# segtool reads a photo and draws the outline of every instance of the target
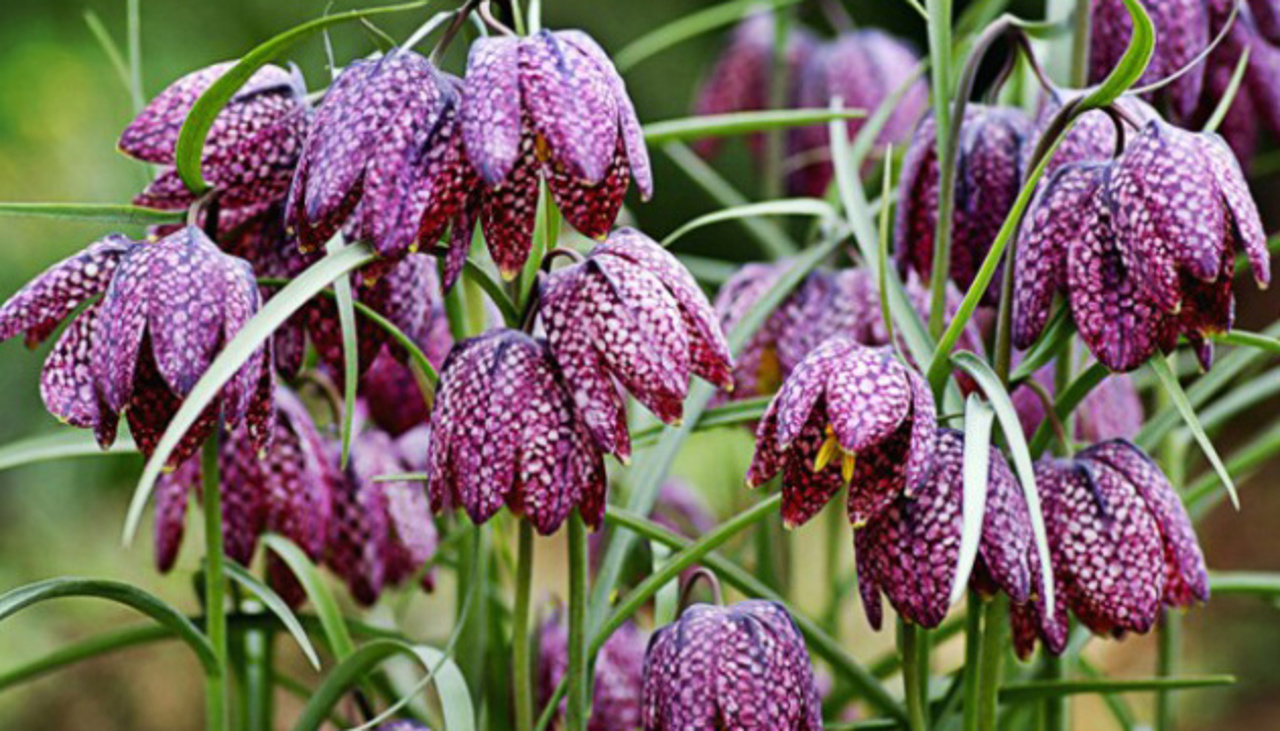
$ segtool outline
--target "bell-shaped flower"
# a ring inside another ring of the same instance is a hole
[[[1070,163],[1091,161],[1104,162],[1111,160],[1118,152],[1117,147],[1119,142],[1130,143],[1134,138],[1133,130],[1126,126],[1123,140],[1117,140],[1116,121],[1104,110],[1091,110],[1079,116],[1072,126],[1063,136],[1038,185],[1042,190],[1058,169]],[[1136,96],[1123,95],[1112,103],[1128,118],[1141,125],[1163,119],[1154,107]],[[1045,132],[1053,118],[1061,109],[1067,97],[1063,92],[1059,92],[1046,98],[1037,119],[1037,125],[1041,135]]]
[[[774,309],[746,342],[733,365],[733,386],[730,395],[735,400],[773,394],[798,361],[783,363],[784,338],[795,331],[813,290],[822,290],[827,286],[826,275],[816,271],[793,290],[783,303]],[[728,333],[757,308],[759,301],[771,291],[787,268],[787,262],[751,263],[744,266],[721,286],[714,301],[714,308],[722,331]],[[716,397],[725,398],[722,393]]]
[[[870,348],[843,337],[832,337],[809,354],[792,373],[768,407],[757,430],[755,454],[747,475],[748,486],[759,486],[781,471],[783,500],[782,513],[786,526],[799,526],[814,516],[844,486],[848,485],[848,519],[858,528],[884,510],[901,494],[912,495],[929,473],[936,437],[936,416],[932,393],[920,374],[896,360],[890,348]]]
[[[1172,77],[1190,66],[1190,71],[1178,75],[1164,90],[1173,113],[1180,119],[1188,119],[1194,112],[1199,101],[1204,83],[1204,70],[1192,64],[1211,42],[1208,0],[1164,0],[1143,5],[1156,29],[1155,44],[1150,61],[1136,85],[1140,86]],[[1091,0],[1089,59],[1089,79],[1091,83],[1100,83],[1117,65],[1128,49],[1133,30],[1132,18],[1122,0]]]
[[[1131,377],[1127,374],[1114,374],[1105,379],[1086,396],[1073,413],[1075,428],[1072,436],[1080,442],[1093,443],[1114,439],[1133,439],[1144,424],[1144,409],[1141,398]],[[1044,402],[1029,386],[1023,385],[1012,391],[1011,398],[1025,434],[1029,440],[1047,416]],[[1036,372],[1033,377],[1050,397],[1054,395],[1054,365],[1050,364]]]
[[[649,636],[629,621],[613,632],[595,656],[592,689],[591,713],[587,727],[588,731],[612,731],[620,729],[638,729],[641,724],[641,701],[645,656]],[[539,710],[546,707],[568,670],[568,626],[558,607],[538,628],[536,687]],[[563,700],[558,714],[563,715],[564,704]]]
[[[1234,89],[1235,95],[1219,129],[1242,164],[1247,166],[1259,142],[1263,128],[1274,134],[1280,132],[1280,21],[1280,7],[1272,0],[1252,0],[1240,5],[1239,12],[1231,21],[1234,2],[1214,1],[1208,3],[1209,38],[1216,38],[1225,31],[1225,37],[1211,52],[1203,64],[1204,86],[1196,112],[1187,120],[1189,128],[1200,128],[1215,112],[1232,87],[1232,79],[1245,53],[1250,53],[1242,83]]]
[[[681,419],[692,373],[724,389],[732,388],[732,357],[710,304],[684,265],[659,244],[632,228],[617,229],[582,262],[552,272],[546,279],[539,309],[550,347],[587,427],[601,449],[626,459],[630,452],[623,397],[619,394],[618,383],[664,422],[676,423]]]
[[[691,729],[723,729],[730,731],[765,728],[795,731],[818,731],[822,728],[821,705],[811,661],[802,635],[783,604],[762,600],[748,600],[726,607],[695,604],[684,611],[676,622],[654,632],[644,662],[643,705],[643,728],[647,731],[685,731]]]
[[[603,458],[574,404],[572,395],[545,342],[518,331],[498,329],[455,345],[440,373],[426,459],[430,500],[436,514],[462,506],[475,524],[486,523],[505,503],[514,513],[524,516],[543,535],[554,533],[575,508],[593,529],[603,521],[606,492]]]

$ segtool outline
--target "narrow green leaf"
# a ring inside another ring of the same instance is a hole
[[[89,432],[69,430],[25,439],[0,447],[0,471],[32,464],[77,457],[136,454],[136,448],[130,439],[122,438],[106,450],[100,448]]]
[[[349,460],[355,409],[356,394],[359,376],[359,354],[353,292],[349,274],[343,274],[336,278],[332,285],[341,334],[343,358],[343,411],[341,417],[340,441],[341,445],[340,468],[345,469]],[[333,256],[345,248],[344,238],[340,234],[326,244],[327,256]]]
[[[21,203],[7,202],[0,204],[0,217],[16,217],[39,218],[125,225],[154,225],[183,222],[185,216],[185,211],[171,211],[121,204],[44,203]]]
[[[131,94],[131,87],[130,72],[126,61],[119,47],[98,15],[92,9],[85,9],[83,16],[86,24],[99,44],[118,77],[125,91]]]
[[[1192,405],[1165,357],[1158,354],[1148,362],[1151,369],[1170,397],[1176,409],[1181,415],[1191,433],[1227,490],[1234,507],[1239,510],[1239,500],[1234,483],[1229,473],[1203,429]]]
[[[846,133],[842,131],[835,139],[844,139],[844,145],[848,150],[845,164],[848,169],[858,171],[876,147],[882,131],[899,107],[903,97],[916,86],[918,81],[928,69],[928,60],[918,64],[914,70],[886,97],[858,131],[850,148]],[[831,122],[830,127],[835,128],[836,124]]]
[[[503,317],[505,324],[509,327],[516,328],[520,327],[520,313],[503,288],[490,274],[470,260],[466,260],[462,273],[465,277],[479,286],[499,310]]]
[[[1241,86],[1248,65],[1251,52],[1251,48],[1246,45],[1241,53],[1240,57],[1231,77],[1228,86],[1219,100],[1212,114],[1206,122],[1203,128],[1203,132],[1215,132],[1224,120],[1234,101]]]
[[[833,120],[845,120],[866,117],[863,110],[834,110],[823,108],[803,108],[717,114],[675,119],[649,123],[642,127],[646,142],[651,145],[660,145],[676,141],[685,142],[704,138],[742,135],[826,123]]]
[[[1103,381],[1110,373],[1106,367],[1099,363],[1095,363],[1071,381],[1066,390],[1057,396],[1054,406],[1055,411],[1060,421],[1064,421],[1093,389]],[[1046,421],[1038,427],[1030,443],[1031,454],[1038,458],[1048,446],[1053,435],[1050,423]]]
[[[731,278],[740,268],[742,264],[706,257],[686,254],[682,254],[677,256],[688,271],[700,282],[710,285],[718,286],[723,284]]]
[[[284,600],[271,588],[241,566],[229,560],[224,565],[224,573],[233,580],[259,599],[281,622],[294,639],[310,664],[318,671],[320,667],[320,659],[310,639],[297,617]]]
[[[1272,601],[1280,599],[1280,574],[1265,572],[1210,572],[1210,590],[1213,595],[1233,595],[1254,596]]]
[[[1155,44],[1155,28],[1149,16],[1139,0],[1123,0],[1126,9],[1132,21],[1132,29],[1128,46],[1125,53],[1106,78],[1085,97],[1080,105],[1082,109],[1096,109],[1110,104],[1135,85],[1145,72],[1152,56]]]
[[[1062,345],[1076,333],[1075,325],[1069,314],[1069,308],[1064,306],[1059,308],[1051,317],[1039,339],[1024,354],[1018,365],[1010,375],[1010,383],[1018,383],[1033,377],[1036,372],[1053,360],[1061,350]]]
[[[1132,679],[1072,680],[1056,680],[1034,681],[1008,684],[999,689],[999,698],[1002,703],[1025,703],[1072,695],[1124,693],[1195,689],[1231,685],[1237,683],[1233,675],[1193,675],[1176,677],[1156,677]]]
[[[718,223],[740,219],[770,216],[810,216],[826,221],[834,219],[836,212],[826,201],[814,198],[792,198],[753,203],[708,213],[691,220],[667,236],[661,243],[663,247],[669,247],[676,241],[694,230]]]
[[[277,555],[287,566],[300,583],[318,618],[333,655],[340,660],[347,658],[354,652],[354,644],[337,602],[316,566],[298,546],[283,536],[275,534],[267,534],[262,537],[263,546]]]
[[[995,413],[989,404],[976,394],[970,394],[966,402],[963,459],[963,501],[961,535],[957,568],[949,600],[952,606],[964,597],[978,552],[986,506],[990,468],[990,451]]]
[[[1212,334],[1211,339],[1216,342],[1228,345],[1255,348],[1272,355],[1280,355],[1280,341],[1270,336],[1234,329],[1228,332]]]
[[[614,62],[619,71],[625,73],[641,62],[677,44],[724,26],[734,23],[754,12],[795,4],[801,0],[738,0],[719,3],[700,11],[684,14],[673,21],[649,32],[628,44],[615,54]]]
[[[143,90],[142,71],[141,32],[140,0],[127,0],[126,6],[127,16],[127,36],[129,71],[129,89],[135,113],[142,110],[145,101],[145,95]]]
[[[1227,461],[1226,467],[1233,480],[1242,481],[1268,462],[1280,452],[1280,424],[1273,424],[1271,428],[1235,451]],[[1200,520],[1217,502],[1223,493],[1216,488],[1220,480],[1215,472],[1209,471],[1196,480],[1184,493],[1184,502],[1193,521]]]
[[[740,401],[736,401],[717,407],[705,410],[694,427],[695,432],[725,426],[744,424],[761,419],[772,397],[759,397]],[[665,425],[657,425],[636,431],[632,436],[632,445],[637,448],[653,444],[666,430]]]
[[[176,634],[166,626],[148,624],[94,636],[48,652],[36,659],[7,670],[0,672],[0,690],[35,680],[74,664],[120,650],[173,638]]]

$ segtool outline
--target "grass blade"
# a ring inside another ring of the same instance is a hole
[[[77,457],[135,454],[137,449],[130,439],[119,439],[109,448],[105,450],[100,447],[88,431],[63,431],[56,433],[25,439],[0,447],[0,471],[33,464]]]
[[[224,573],[230,578],[258,598],[281,622],[297,643],[309,663],[318,671],[321,667],[318,654],[297,617],[284,600],[272,589],[242,567],[229,559],[224,565]]]
[[[962,523],[958,563],[949,601],[953,605],[964,597],[977,556],[985,514],[990,468],[990,451],[995,412],[978,394],[970,394],[966,403],[964,430],[963,465],[963,500]]]
[[[1147,363],[1170,397],[1175,408],[1181,415],[1196,442],[1197,442],[1225,487],[1234,507],[1238,510],[1240,506],[1237,491],[1229,473],[1203,429],[1192,405],[1177,378],[1170,367],[1166,357],[1158,354]]]
[[[1088,694],[1105,694],[1181,690],[1233,685],[1237,682],[1233,675],[1194,675],[1175,677],[1156,677],[1132,679],[1122,679],[1031,681],[1004,685],[999,692],[999,698],[1002,703],[1026,703],[1066,696]]]
[[[651,145],[659,145],[677,141],[684,142],[703,138],[742,135],[826,123],[833,120],[846,120],[866,117],[863,110],[835,110],[824,108],[791,109],[728,113],[682,118],[650,123],[642,126],[646,142]]]
[[[752,13],[794,4],[800,0],[737,0],[733,2],[724,2],[700,11],[686,14],[634,40],[615,54],[614,62],[619,71],[625,73],[641,62],[671,47],[697,36],[736,22]]]
[[[131,93],[130,71],[123,54],[99,16],[92,9],[86,9],[83,15],[85,23],[99,44],[118,77],[125,91]],[[140,109],[139,100],[132,99],[135,112]]]
[[[343,407],[340,436],[341,442],[340,467],[345,470],[349,460],[355,409],[356,393],[359,375],[359,356],[353,292],[349,274],[343,274],[334,280],[333,285],[334,298],[340,326],[343,356]],[[340,234],[326,245],[326,251],[331,257],[346,247]]]
[[[712,212],[698,217],[686,223],[664,238],[660,245],[668,248],[676,241],[691,232],[710,225],[739,219],[769,216],[811,216],[827,221],[832,220],[837,216],[834,209],[828,202],[815,198],[792,198],[752,203]]]
[[[170,211],[130,205],[112,204],[50,203],[10,203],[0,203],[0,217],[19,217],[77,221],[126,225],[155,225],[173,223],[181,223],[185,217],[185,211]]]
[[[333,655],[341,661],[354,652],[355,646],[336,600],[317,568],[301,548],[281,535],[268,533],[262,537],[262,544],[285,563],[300,583],[316,614]]]

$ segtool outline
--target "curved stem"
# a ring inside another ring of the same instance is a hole
[[[446,30],[429,56],[431,63],[438,65],[441,57],[459,32],[469,16],[480,4],[480,0],[468,0],[468,2],[458,9]]]
[[[1069,83],[1073,88],[1082,88],[1088,83],[1089,61],[1091,38],[1091,24],[1092,0],[1076,0],[1073,22],[1070,72]]]
[[[515,31],[497,19],[492,13],[492,5],[491,0],[483,0],[478,7],[478,11],[481,17],[490,28],[504,35],[511,36],[518,35]]]
[[[927,702],[928,691],[927,642],[923,641],[922,631],[918,626],[899,618],[898,627],[899,652],[902,657],[902,671],[909,728],[913,731],[925,731],[929,728]]]
[[[219,462],[219,428],[205,443],[202,456],[203,504],[206,552],[205,569],[205,600],[206,634],[213,649],[219,670],[217,674],[206,678],[206,730],[211,731],[227,731],[229,701],[226,682],[227,668],[227,626],[224,600],[223,541]]]
[[[1045,418],[1051,426],[1055,435],[1063,450],[1070,450],[1070,444],[1065,427],[1058,417],[1053,396],[1049,393],[1047,389],[1033,377],[1026,380],[1022,385],[1032,391],[1040,402],[1045,412]]]
[[[693,590],[700,579],[707,584],[712,594],[714,604],[718,606],[723,604],[723,596],[720,583],[715,573],[705,567],[698,567],[693,570],[680,589],[678,605],[681,610],[687,607]]]
[[[569,634],[568,651],[566,731],[585,731],[590,711],[589,698],[591,681],[587,648],[588,557],[586,527],[580,513],[575,509],[570,515],[568,524],[569,562]]]
[[[529,624],[531,600],[534,551],[533,530],[528,520],[520,520],[519,525],[517,579],[515,602],[513,612],[513,668],[515,714],[517,731],[532,731],[534,720],[534,707],[531,668],[530,633]]]

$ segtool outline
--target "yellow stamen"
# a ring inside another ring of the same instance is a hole
[[[857,457],[856,453],[844,452],[842,459],[841,469],[843,481],[846,486],[850,484],[853,478]]]
[[[814,462],[813,472],[818,473],[825,469],[831,462],[839,450],[839,443],[828,428],[828,434],[826,439],[820,448]]]

